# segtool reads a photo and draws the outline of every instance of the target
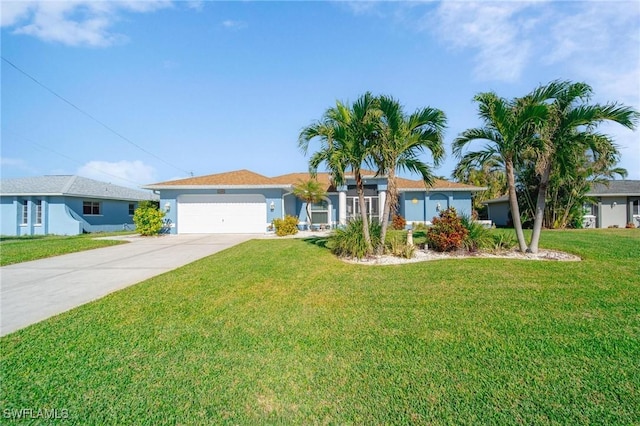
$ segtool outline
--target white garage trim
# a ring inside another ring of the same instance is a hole
[[[259,194],[190,194],[188,195],[180,195],[177,200],[177,232],[181,234],[196,233],[264,233],[266,229],[266,219],[267,215],[266,200],[264,196]]]

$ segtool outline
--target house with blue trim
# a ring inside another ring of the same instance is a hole
[[[5,179],[0,180],[0,217],[1,221],[0,234],[10,236],[55,234],[60,235],[75,235],[83,233],[116,231],[126,229],[134,230],[133,214],[139,203],[146,200],[157,201],[159,197],[152,192],[132,189],[78,176],[64,175],[46,176]]]
[[[160,197],[160,206],[166,213],[165,217],[171,233],[263,233],[269,229],[273,220],[287,215],[296,216],[303,225],[310,222],[306,216],[306,203],[297,198],[293,193],[294,186],[312,177],[307,173],[293,173],[270,178],[245,169],[228,172],[151,184],[143,187],[157,192]],[[426,187],[424,181],[398,178],[399,198],[399,214],[405,218],[408,224],[417,223],[429,223],[442,210],[453,207],[461,214],[472,215],[472,193],[487,189],[438,179],[432,187]],[[318,173],[316,178],[323,186],[327,194],[324,200],[311,206],[312,224],[324,228],[333,228],[345,224],[352,218],[360,214],[354,178],[347,175],[346,185],[334,186],[329,173]],[[363,171],[366,206],[368,218],[378,220],[387,194],[387,178],[370,171]]]

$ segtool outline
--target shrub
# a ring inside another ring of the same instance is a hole
[[[635,229],[636,227],[634,223],[630,222],[628,223],[627,223],[625,227],[628,229]]]
[[[409,259],[413,257],[415,250],[415,246],[407,243],[405,236],[399,234],[395,234],[389,239],[387,243],[387,247],[390,253],[394,256]]]
[[[435,250],[443,252],[448,251],[453,251],[461,248],[465,239],[468,235],[468,231],[463,224],[461,219],[457,214],[455,208],[452,207],[440,212],[439,217],[433,217],[432,224],[427,233],[427,238],[429,246]]]
[[[284,219],[280,218],[273,219],[273,224],[277,236],[281,236],[294,235],[298,233],[298,228],[297,226],[299,222],[298,218],[294,216],[287,215]]]
[[[414,232],[414,236],[416,232],[425,232],[428,230],[429,226],[422,222],[412,222],[411,227]]]
[[[159,233],[163,226],[164,211],[159,210],[157,204],[151,201],[142,201],[134,213],[133,220],[136,227],[136,231],[143,236],[150,236],[159,234]]]
[[[363,233],[362,218],[356,218],[348,223],[346,227],[341,229],[336,229],[331,235],[329,243],[332,253],[338,256],[345,257],[349,257],[361,259],[367,255],[367,251]],[[377,221],[373,221],[369,226],[373,248],[377,247],[380,241],[381,227]]]
[[[513,233],[501,232],[496,232],[492,234],[493,244],[492,249],[498,251],[505,250],[509,250],[516,246],[517,242],[516,238]]]
[[[406,222],[405,218],[399,215],[394,214],[392,218],[392,229],[397,230],[404,230],[406,226]]]
[[[476,251],[480,249],[489,249],[493,248],[493,239],[489,230],[479,223],[475,221],[467,215],[463,215],[460,219],[465,228],[467,229],[468,233],[463,242],[463,247],[470,251]]]

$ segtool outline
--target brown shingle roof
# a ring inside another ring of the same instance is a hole
[[[276,183],[272,179],[245,169],[228,172],[208,175],[188,178],[164,182],[154,184],[149,186],[198,186],[221,185],[237,186],[258,185],[271,185]]]
[[[311,179],[311,173],[291,173],[272,178],[272,181],[285,185],[295,185],[299,183]],[[323,185],[325,191],[335,190],[332,186],[330,174],[328,173],[317,173],[316,180]]]
[[[263,186],[268,185],[284,187],[299,184],[297,183],[311,179],[310,173],[291,173],[270,178],[247,170],[239,170],[230,172],[214,174],[158,183],[146,186],[147,188],[197,186]],[[437,179],[429,189],[458,191],[462,190],[477,191],[484,189],[469,185]],[[397,177],[398,189],[405,190],[410,189],[423,190],[427,189],[422,180],[415,180]],[[325,172],[318,172],[315,178],[323,185],[325,190],[329,192],[335,192],[336,190],[332,184],[330,174]],[[369,178],[375,176],[375,172],[368,170],[362,170],[363,176]],[[347,172],[347,176],[352,175]]]

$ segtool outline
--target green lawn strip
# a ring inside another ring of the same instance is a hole
[[[0,339],[3,409],[67,408],[71,424],[302,424],[315,423],[362,424],[403,423],[464,424],[635,424],[640,417],[640,297],[639,231],[544,232],[545,247],[573,252],[585,258],[580,262],[548,262],[496,259],[447,260],[395,266],[363,266],[343,263],[316,245],[300,240],[258,240],[245,243]]]
[[[4,266],[12,264],[30,261],[66,254],[125,243],[124,241],[95,239],[96,237],[114,235],[127,235],[122,233],[108,234],[102,233],[100,234],[89,234],[74,236],[44,236],[22,237],[0,237],[0,266]]]

